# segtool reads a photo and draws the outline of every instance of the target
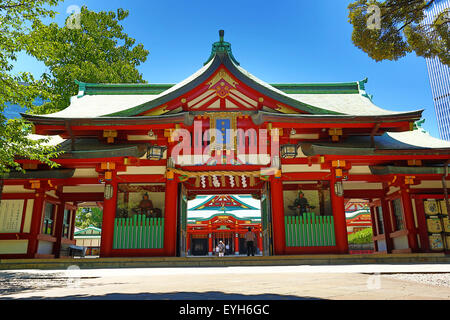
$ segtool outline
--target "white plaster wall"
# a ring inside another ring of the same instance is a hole
[[[320,166],[321,165],[316,164],[310,165],[312,166],[306,165],[297,165],[293,164],[295,165],[282,165],[282,172],[284,173],[297,172],[331,172],[327,169],[328,170],[322,170]]]
[[[38,246],[37,254],[52,254],[53,246],[53,242],[45,241],[40,240]]]
[[[25,233],[29,233],[31,228],[32,214],[33,213],[34,199],[28,199],[27,201],[27,205],[25,218],[24,222],[23,231]]]
[[[27,252],[28,240],[0,240],[0,254],[26,254]]]
[[[153,174],[163,174],[167,171],[165,166],[153,166],[143,167],[127,166],[125,172],[118,172],[118,175],[132,175]]]
[[[378,240],[377,243],[378,247],[378,251],[386,251],[387,249],[386,245],[386,241],[384,240]]]
[[[399,237],[393,238],[393,241],[394,249],[398,250],[403,249],[409,249],[408,240],[407,236],[401,236],[403,237]]]

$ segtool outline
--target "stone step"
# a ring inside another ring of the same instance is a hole
[[[62,270],[74,265],[82,269],[124,268],[179,267],[215,267],[238,266],[274,266],[317,265],[340,265],[363,264],[431,264],[436,263],[443,264],[450,263],[450,255],[438,253],[418,253],[416,254],[372,254],[350,255],[300,255],[278,256],[263,256],[248,257],[244,256],[206,257],[159,257],[145,258],[141,257],[131,258],[81,258],[59,259],[4,259],[0,260],[0,270],[36,269],[45,270]]]

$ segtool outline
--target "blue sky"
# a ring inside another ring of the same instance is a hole
[[[261,79],[270,83],[323,82],[345,82],[361,80],[368,76],[367,92],[374,95],[374,103],[385,109],[400,111],[426,109],[423,115],[426,120],[424,127],[432,136],[439,137],[425,60],[412,54],[397,61],[375,62],[351,43],[352,28],[348,21],[348,0],[286,0],[272,1],[238,0],[218,1],[196,0],[130,0],[126,1],[114,0],[67,0],[57,7],[59,14],[55,21],[62,25],[68,14],[67,9],[72,5],[85,6],[96,11],[122,8],[130,10],[130,15],[123,23],[125,31],[150,51],[147,61],[138,68],[149,83],[176,83],[187,77],[200,68],[209,56],[212,43],[218,40],[218,29],[225,29],[225,40],[231,43],[234,55],[242,67]],[[29,71],[38,77],[45,68],[31,58],[22,56],[15,70]]]

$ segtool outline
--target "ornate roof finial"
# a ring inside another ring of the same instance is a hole
[[[220,38],[218,42],[213,43],[212,48],[211,54],[207,61],[203,64],[205,65],[211,61],[217,53],[218,54],[227,54],[233,62],[237,65],[239,65],[239,63],[234,57],[231,50],[231,45],[229,42],[225,42],[224,39],[224,30],[219,30],[219,36]]]

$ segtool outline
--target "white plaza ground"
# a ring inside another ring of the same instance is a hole
[[[136,299],[181,299],[186,300],[211,299],[215,300],[260,299],[300,300],[307,299],[352,300],[450,300],[450,264],[440,264],[388,265],[379,265],[262,266],[244,267],[163,268],[86,269],[81,271],[75,267],[70,270],[26,270],[0,271],[0,299],[117,299],[121,300]]]

